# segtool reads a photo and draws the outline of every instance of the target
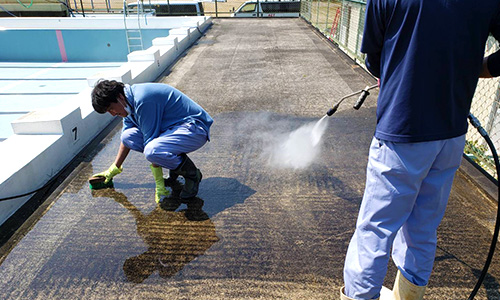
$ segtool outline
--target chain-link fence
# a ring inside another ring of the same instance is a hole
[[[361,64],[364,64],[364,55],[359,52],[364,25],[364,19],[366,2],[351,0],[353,1],[331,0],[302,0],[301,11],[301,16],[309,22],[328,38],[333,41],[345,52],[352,58]]]
[[[98,14],[122,14],[126,6],[129,13],[136,14],[138,9],[138,5],[140,5],[141,12],[149,13],[153,12],[154,15],[161,16],[198,16],[202,15],[214,17],[230,17],[247,0],[224,0],[198,1],[141,0],[125,0],[59,0],[55,2],[64,8],[59,11],[41,11],[40,7],[47,4],[46,0],[34,0],[35,4],[29,9],[25,9],[21,11],[20,6],[15,0],[0,0],[0,16],[84,16]]]
[[[0,0],[0,17],[5,16],[80,16],[85,17],[90,15],[94,16],[98,14],[121,14],[125,13],[130,14],[140,14],[160,16],[188,16],[235,17],[298,17],[300,9],[300,0],[199,0],[201,1],[191,0],[186,1],[180,0],[60,0],[55,0],[51,2],[46,0],[35,0],[28,6],[22,6],[18,0]],[[247,8],[244,11],[238,12],[238,8],[242,8],[245,3]]]
[[[126,0],[126,3],[122,0],[64,0],[71,13],[80,15],[85,14],[89,14],[102,13],[107,14],[112,13],[123,13],[124,5],[131,9],[131,13],[137,13],[137,7],[139,3],[146,13],[153,11],[156,16],[191,16],[202,15],[214,17],[231,17],[234,12],[248,0],[227,0],[197,1],[155,0]],[[0,0],[1,2],[6,0]]]
[[[480,79],[478,83],[471,107],[471,113],[477,117],[495,145],[496,151],[500,151],[500,108],[499,104],[500,88],[500,82],[497,77],[489,79]],[[465,153],[491,175],[495,175],[495,167],[491,152],[484,140],[474,128],[470,127],[467,136],[467,141]],[[499,43],[491,36],[487,42],[485,55],[491,54],[499,49]]]
[[[364,55],[359,51],[364,27],[364,19],[366,2],[355,0],[302,0],[301,11],[301,16],[313,25],[328,38],[338,45],[346,53],[364,68]],[[500,81],[496,78],[491,79],[480,79],[473,99],[471,111],[479,120],[496,146],[496,150],[500,152]],[[483,168],[487,173],[496,178],[495,167],[491,152],[483,138],[478,134],[476,129],[470,126],[468,131],[465,152],[467,156]],[[486,56],[499,49],[498,41],[490,37],[486,47]]]

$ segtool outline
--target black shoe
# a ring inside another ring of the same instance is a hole
[[[196,196],[198,192],[199,184],[202,179],[202,174],[200,170],[196,168],[195,164],[192,161],[186,154],[182,154],[183,160],[178,168],[172,171],[175,175],[184,177],[185,183],[183,188],[180,194],[180,196],[183,200],[192,198]]]
[[[176,179],[170,177],[165,179],[164,180],[165,186],[166,186],[170,187],[173,191],[178,190],[182,190],[183,186],[183,184]]]

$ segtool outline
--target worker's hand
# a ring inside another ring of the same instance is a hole
[[[115,176],[121,173],[123,169],[122,167],[120,168],[119,168],[113,163],[106,171],[93,175],[93,177],[105,177],[106,179],[104,183],[106,183],[106,184]]]

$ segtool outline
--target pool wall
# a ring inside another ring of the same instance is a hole
[[[126,29],[66,29],[62,30],[56,29],[13,29],[0,31],[0,40],[4,46],[0,48],[0,61],[5,62],[15,62],[19,61],[34,62],[126,62],[128,52]],[[146,49],[152,46],[152,40],[157,37],[164,37],[169,35],[169,29],[141,29],[142,35],[143,47]]]
[[[35,190],[43,186],[60,171],[114,119],[108,114],[102,115],[95,113],[91,105],[90,96],[93,85],[100,79],[114,79],[129,84],[154,81],[191,45],[212,25],[211,17],[176,17],[174,18],[151,18],[144,27],[159,29],[164,23],[164,29],[168,30],[168,36],[153,39],[150,47],[144,50],[131,52],[127,57],[127,61],[116,68],[87,77],[88,86],[78,94],[71,96],[71,100],[59,106],[33,111],[12,122],[13,135],[0,143],[0,199],[22,194]],[[110,29],[116,29],[119,25],[123,26],[123,19],[109,18],[0,18],[0,30],[7,31],[16,29],[31,30],[67,30],[77,28]],[[0,202],[0,225],[10,217],[29,200],[32,195]],[[30,54],[26,54],[24,62],[30,59]],[[0,35],[0,44],[4,43]]]

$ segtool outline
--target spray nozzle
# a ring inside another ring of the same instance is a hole
[[[331,116],[336,112],[338,108],[340,103],[337,103],[336,105],[328,110],[326,114],[329,116]]]
[[[378,87],[378,83],[377,85],[369,86],[365,87],[365,89],[355,92],[345,96],[336,103],[332,108],[328,110],[326,114],[327,116],[331,116],[336,112],[340,105],[343,100],[352,96],[359,94],[361,94],[358,99],[356,103],[353,107],[354,109],[358,110],[364,102],[366,99],[369,94],[370,96],[369,90]]]

